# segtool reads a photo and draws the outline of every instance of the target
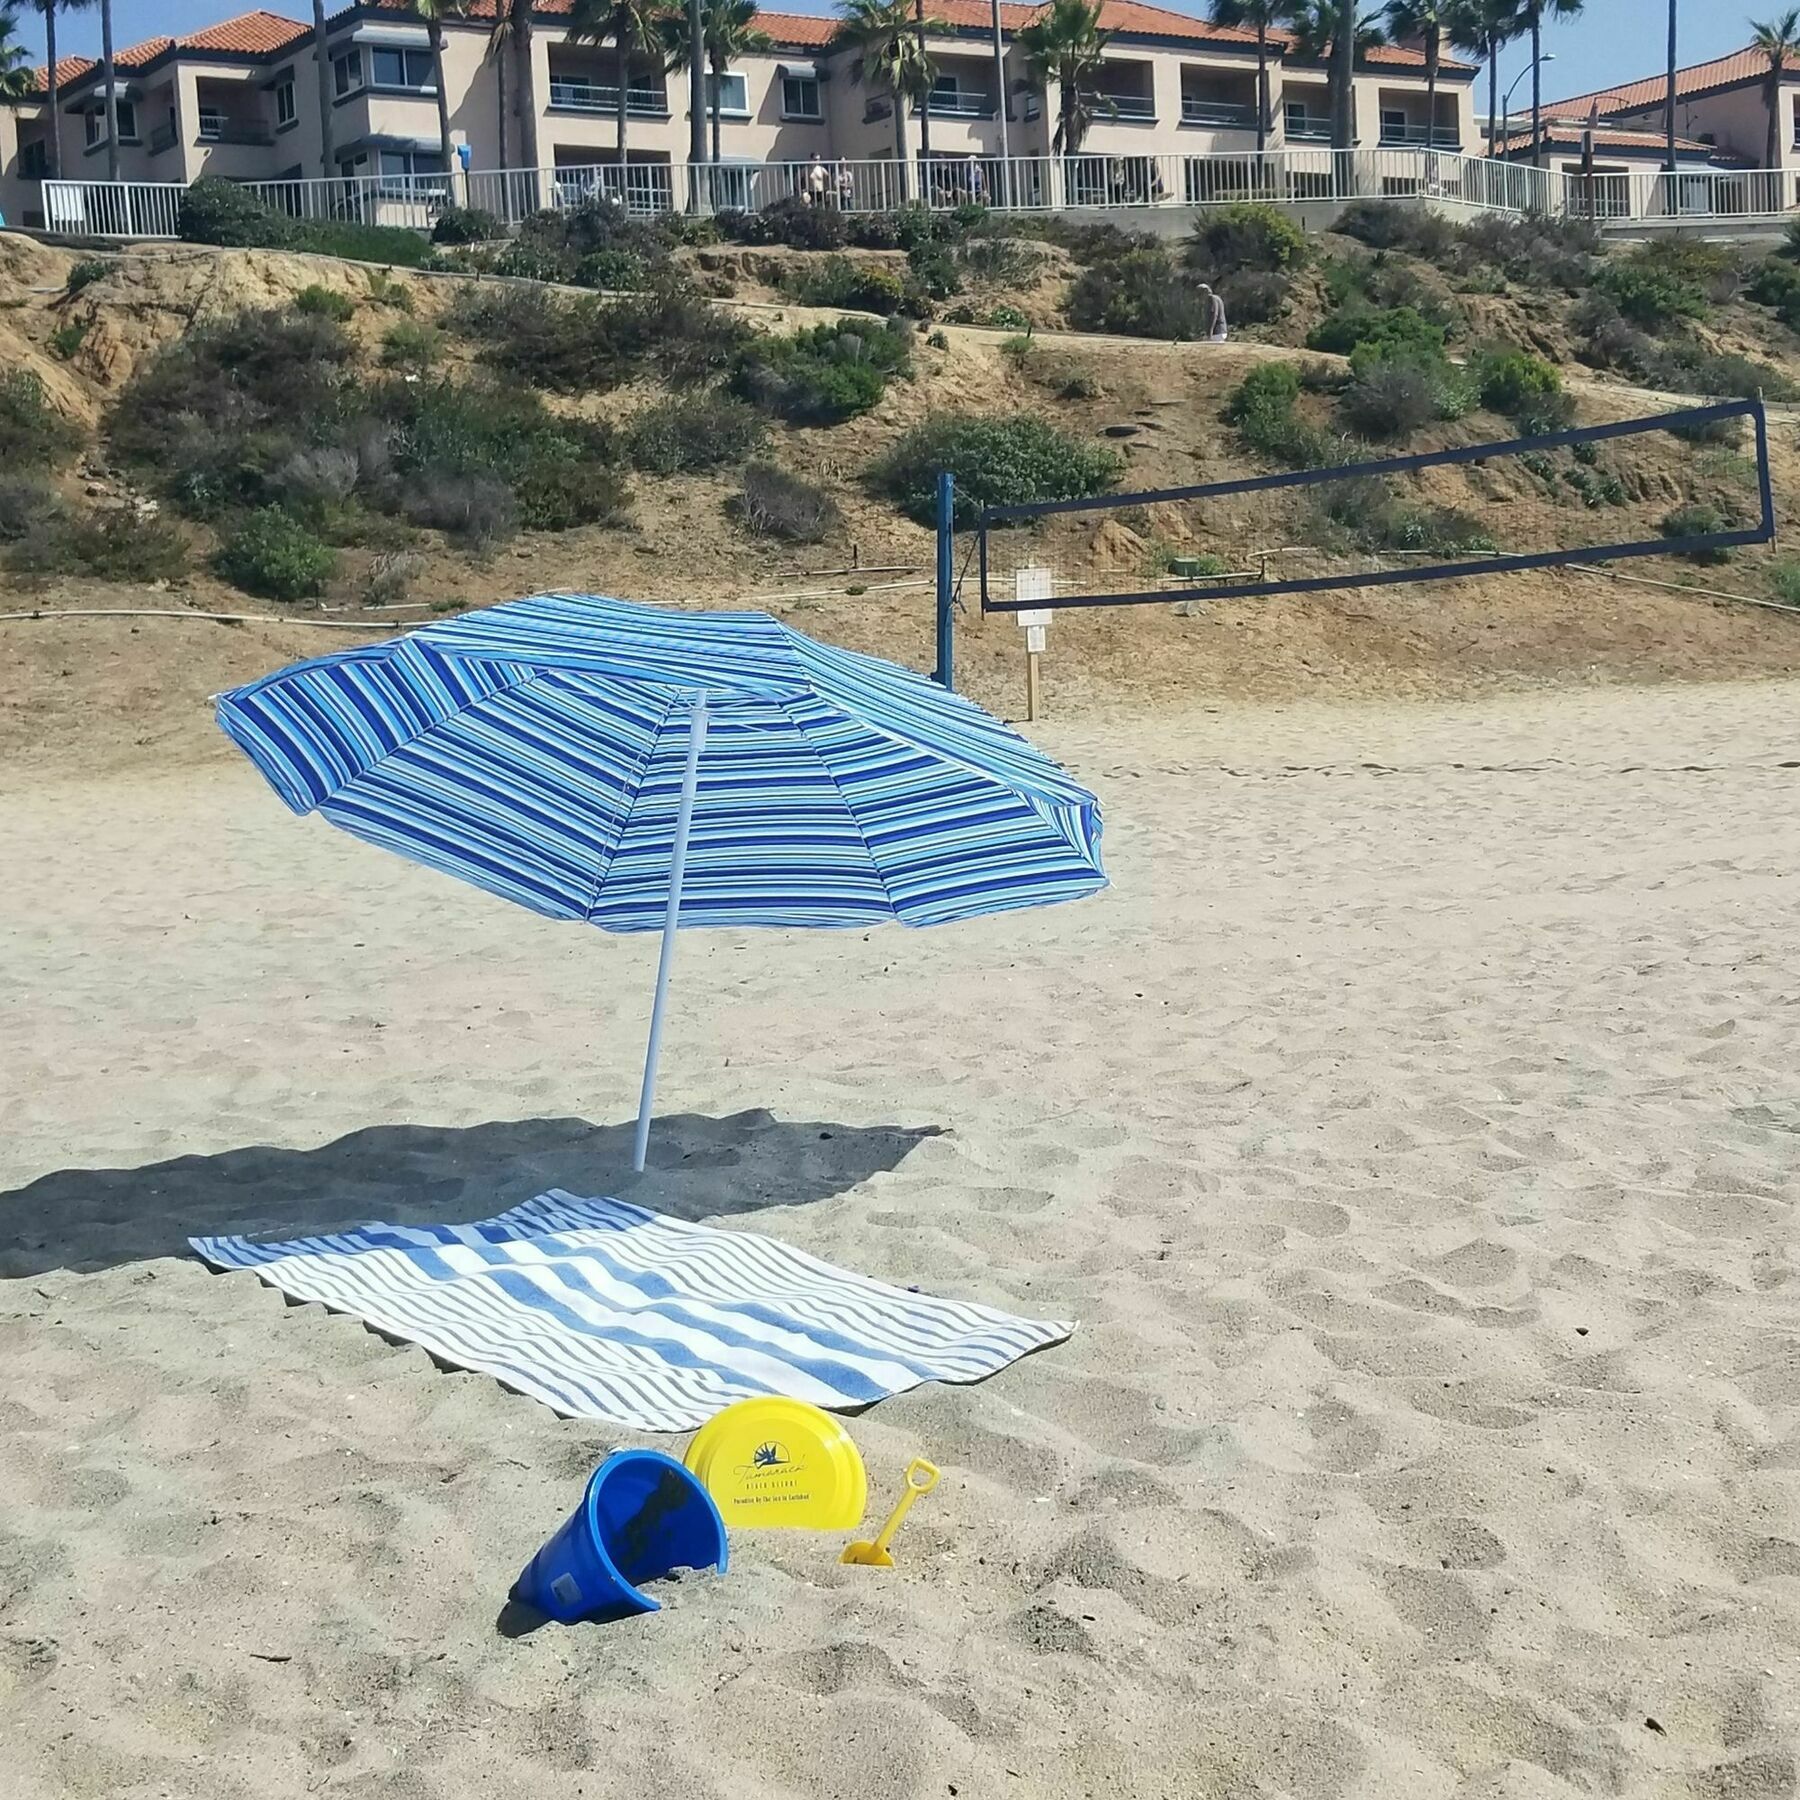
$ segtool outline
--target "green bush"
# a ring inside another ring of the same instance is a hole
[[[336,554],[301,523],[279,507],[265,507],[253,513],[223,542],[215,562],[221,576],[247,593],[274,600],[292,602],[319,594],[336,567]]]
[[[759,411],[737,399],[705,392],[663,400],[635,416],[626,433],[627,452],[633,465],[644,472],[661,475],[708,470],[741,460],[762,443],[767,427]]]
[[[1405,363],[1377,363],[1355,377],[1339,403],[1342,415],[1349,428],[1371,439],[1405,441],[1439,415],[1439,392],[1430,374],[1416,365]]]
[[[432,248],[422,234],[404,228],[370,225],[348,220],[307,220],[294,223],[290,232],[276,240],[275,246],[354,261],[418,268],[429,260]]]
[[[1181,341],[1205,339],[1210,331],[1210,313],[1198,294],[1196,282],[1179,267],[1166,249],[1156,246],[1130,250],[1115,260],[1093,263],[1081,270],[1071,285],[1064,306],[1070,324],[1075,330]]]
[[[432,465],[424,468],[408,482],[400,497],[400,510],[411,524],[440,531],[476,554],[484,554],[516,532],[519,518],[518,504],[509,482],[495,473],[463,471]]]
[[[1439,213],[1387,201],[1367,200],[1352,202],[1341,212],[1332,229],[1376,249],[1403,251],[1426,261],[1441,264],[1451,261],[1459,241],[1457,229]]]
[[[1470,221],[1458,229],[1449,265],[1463,272],[1491,270],[1503,280],[1534,289],[1554,288],[1570,293],[1581,293],[1588,285],[1595,260],[1603,247],[1596,227],[1589,221],[1536,214],[1513,218],[1488,215]]]
[[[1302,383],[1300,373],[1285,362],[1258,363],[1227,399],[1224,417],[1235,426],[1246,447],[1276,462],[1299,468],[1334,466],[1348,460],[1350,453],[1345,440],[1299,416],[1297,405]]]
[[[1354,302],[1331,313],[1309,333],[1306,342],[1308,349],[1350,356],[1367,347],[1374,351],[1370,360],[1435,364],[1444,360],[1446,333],[1444,327],[1427,320],[1411,305],[1377,310]]]
[[[1545,400],[1563,391],[1559,371],[1544,359],[1512,347],[1502,346],[1478,352],[1472,360],[1472,372],[1482,406],[1507,417],[1530,412]]]
[[[800,304],[817,307],[837,307],[885,315],[897,313],[906,299],[906,285],[896,273],[877,265],[858,263],[848,257],[832,255],[814,267],[798,267],[783,271],[780,280],[781,290]]]
[[[1702,502],[1685,504],[1665,515],[1659,523],[1660,534],[1667,539],[1675,540],[1708,536],[1729,530],[1734,523],[1718,507]],[[1681,550],[1680,554],[1703,566],[1723,564],[1731,559],[1731,550],[1724,547]]]
[[[817,207],[796,196],[779,200],[755,213],[740,213],[732,216],[732,235],[745,244],[755,246],[784,246],[796,249],[822,251],[841,250],[850,240],[848,216],[831,207]]]
[[[348,296],[318,284],[309,284],[296,294],[293,301],[294,309],[302,314],[332,319],[340,323],[348,322],[355,314],[355,304]]]
[[[111,274],[117,265],[111,260],[100,258],[85,258],[73,264],[66,279],[65,291],[71,298],[95,282]]]
[[[726,503],[729,515],[753,535],[798,543],[819,543],[841,528],[841,512],[836,502],[814,484],[769,463],[753,461],[744,470],[741,492]]]
[[[1306,261],[1309,247],[1303,230],[1283,213],[1264,205],[1238,202],[1202,213],[1188,247],[1189,264],[1216,277],[1240,271],[1278,272],[1296,269]]]
[[[87,334],[89,322],[85,320],[69,320],[55,328],[49,335],[48,346],[54,356],[63,361],[71,360],[77,353]]]
[[[1370,552],[1424,552],[1450,556],[1494,551],[1496,544],[1479,521],[1463,510],[1421,503],[1404,498],[1383,478],[1362,476],[1327,484],[1318,490],[1311,521],[1312,540],[1331,548],[1353,547]]]
[[[1786,560],[1773,566],[1769,572],[1770,585],[1774,598],[1781,604],[1791,608],[1800,609],[1800,562]]]
[[[188,545],[178,529],[167,520],[120,509],[74,513],[51,496],[51,504],[12,532],[0,527],[0,541],[10,540],[4,562],[14,572],[44,575],[84,575],[101,580],[141,584],[178,580],[188,572]]]
[[[383,335],[381,354],[382,364],[417,374],[426,372],[442,359],[444,334],[435,327],[409,319],[397,320]]]
[[[955,248],[956,265],[968,282],[981,287],[1026,287],[1034,285],[1044,265],[1044,253],[1036,247],[1011,237],[985,236],[971,239]]]
[[[231,181],[204,176],[186,189],[178,210],[177,235],[185,241],[232,247],[276,247],[287,241],[293,221],[264,207],[249,190]]]
[[[871,409],[882,398],[890,379],[911,374],[910,332],[897,324],[863,326],[851,321],[817,326],[788,337],[761,337],[744,350],[731,384],[735,393],[796,424],[833,425]]]
[[[82,443],[83,435],[79,428],[50,406],[40,378],[27,369],[0,370],[0,468],[15,470],[56,466],[67,460]]]
[[[933,300],[945,299],[961,291],[962,281],[958,262],[949,246],[935,243],[915,245],[906,255],[912,283],[918,291]]]
[[[541,457],[527,465],[513,486],[521,523],[531,529],[558,532],[588,525],[620,526],[630,522],[630,487],[621,471],[584,462]]]
[[[896,502],[908,516],[928,525],[935,519],[938,474],[946,470],[955,477],[957,520],[971,524],[984,506],[1083,497],[1109,491],[1123,473],[1122,461],[1108,449],[1065,435],[1033,415],[971,416],[939,414],[905,434],[868,472],[873,487]]]
[[[619,291],[633,291],[643,288],[650,279],[650,267],[636,251],[620,247],[604,247],[585,254],[576,265],[573,278],[578,284],[592,288]]]
[[[1283,272],[1245,270],[1228,273],[1220,277],[1212,284],[1225,306],[1229,323],[1233,326],[1269,323],[1281,317],[1286,310],[1291,289],[1291,279]]]
[[[451,206],[443,209],[432,227],[431,239],[435,244],[463,245],[494,240],[504,235],[504,228],[495,214],[480,208]]]
[[[1683,263],[1653,253],[1659,247],[1647,245],[1625,257],[1603,263],[1593,276],[1594,290],[1610,299],[1624,318],[1651,331],[1664,329],[1679,321],[1704,317],[1708,310],[1707,296],[1699,278]]]

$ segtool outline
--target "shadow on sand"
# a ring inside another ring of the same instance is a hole
[[[158,1257],[190,1255],[188,1237],[232,1234],[284,1238],[339,1230],[372,1220],[401,1224],[463,1223],[491,1216],[553,1187],[581,1195],[612,1194],[688,1221],[804,1204],[834,1196],[901,1162],[935,1127],[861,1127],[778,1120],[762,1110],[717,1119],[683,1114],[656,1121],[645,1175],[631,1172],[632,1124],[599,1126],[574,1118],[498,1121],[464,1128],[404,1124],[367,1127],[310,1150],[252,1146],[127,1169],[64,1169],[0,1195],[0,1277],[25,1277],[60,1268],[91,1271]]]

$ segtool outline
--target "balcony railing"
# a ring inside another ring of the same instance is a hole
[[[550,83],[550,104],[552,108],[612,114],[617,112],[618,86],[596,85],[585,81],[552,79]],[[627,112],[633,116],[663,117],[669,115],[666,91],[628,87],[626,98]]]
[[[1232,103],[1185,97],[1182,103],[1182,122],[1186,124],[1225,128],[1256,129],[1256,110],[1253,104]]]
[[[1138,121],[1155,119],[1155,99],[1145,95],[1101,92],[1095,97],[1104,117]]]
[[[266,125],[252,121],[240,120],[202,109],[198,114],[197,137],[201,143],[214,144],[265,146],[272,143],[272,133]],[[155,136],[153,132],[152,145],[154,150]]]
[[[977,92],[934,92],[929,98],[930,115],[936,117],[994,118],[997,108],[991,97]],[[915,101],[911,108],[913,117],[919,116],[921,109],[919,103]]]
[[[1454,126],[1441,126],[1434,128],[1424,125],[1383,123],[1380,129],[1380,144],[1391,146],[1415,146],[1458,151],[1461,142],[1460,129]]]
[[[1290,117],[1285,123],[1284,136],[1290,142],[1307,142],[1330,143],[1332,136],[1332,124],[1329,119],[1316,116],[1309,116],[1298,120]]]

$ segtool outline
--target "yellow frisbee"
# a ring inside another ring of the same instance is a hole
[[[740,1401],[718,1414],[694,1435],[683,1458],[685,1466],[709,1492],[727,1526],[845,1531],[861,1524],[866,1505],[868,1481],[860,1454],[841,1421],[811,1404],[793,1398],[771,1397]]]

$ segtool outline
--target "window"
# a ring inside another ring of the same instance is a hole
[[[439,191],[444,187],[443,161],[440,153],[382,150],[377,161],[381,178],[397,185]]]
[[[738,73],[729,73],[721,78],[709,73],[706,79],[706,103],[710,113],[716,98],[718,109],[722,114],[741,114],[747,116],[749,111],[746,76]]]
[[[104,113],[95,109],[84,114],[85,144],[91,149],[102,141],[104,130]]]
[[[18,155],[18,177],[24,180],[41,180],[47,178],[48,172],[47,142],[43,140],[20,144]]]
[[[432,58],[428,50],[386,48],[377,46],[371,49],[371,86],[419,91],[434,90]]]
[[[1408,124],[1407,115],[1403,109],[1381,108],[1380,113],[1380,125],[1383,136],[1405,136]]]
[[[332,66],[334,93],[341,97],[362,86],[361,50],[354,48],[332,58]]]
[[[788,119],[817,120],[822,118],[819,82],[815,76],[788,75],[782,76],[781,99],[783,116]]]
[[[121,143],[135,143],[139,138],[134,104],[126,99],[120,98],[115,101],[119,134]],[[106,114],[103,106],[97,106],[85,115],[85,142],[90,149],[104,142],[106,133]]]
[[[297,117],[295,85],[293,78],[289,76],[278,83],[274,90],[275,115],[278,128],[284,128],[294,123]]]

